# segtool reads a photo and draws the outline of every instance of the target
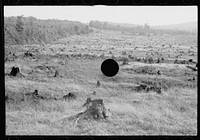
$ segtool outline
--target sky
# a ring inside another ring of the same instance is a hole
[[[32,16],[38,19],[57,19],[66,20],[79,21],[84,23],[88,23],[91,20],[107,21],[110,22],[123,23],[138,24],[143,25],[147,22],[150,26],[161,25],[165,25],[182,23],[194,21],[198,21],[198,11],[197,6],[106,6],[100,5],[98,6],[4,6],[4,16],[8,17],[11,16],[17,16],[24,15],[24,17]]]

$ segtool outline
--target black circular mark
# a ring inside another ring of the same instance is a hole
[[[94,2],[94,0],[82,0],[83,4],[93,4]]]
[[[143,0],[132,0],[132,3],[135,4],[142,4],[143,2]]]
[[[119,70],[119,66],[117,62],[115,60],[111,59],[107,59],[102,63],[101,68],[102,73],[106,76],[111,77],[115,76],[118,72]]]

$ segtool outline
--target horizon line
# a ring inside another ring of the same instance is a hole
[[[198,23],[199,22],[195,20],[191,21],[178,23],[164,24],[152,25],[147,22],[147,23],[142,24],[132,23],[124,22],[110,21],[96,20],[92,19],[88,22],[84,22],[77,20],[62,19],[54,18],[47,18],[49,19],[40,18],[32,16],[28,16],[20,15],[18,16],[22,16],[26,18],[31,17],[35,18],[39,20],[60,20],[62,21],[66,20],[74,22],[80,22],[85,24],[89,24],[90,21],[94,21],[105,22],[111,23],[122,24],[127,24],[139,26],[146,24],[148,24],[150,26],[161,26],[174,25],[187,23],[194,22]],[[6,17],[18,17],[16,16],[3,16]]]

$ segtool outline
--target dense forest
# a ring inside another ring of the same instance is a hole
[[[160,34],[192,34],[192,33],[188,31],[174,30],[170,30],[164,29],[166,30],[156,29],[151,29],[151,28],[148,24],[144,24],[144,26],[140,25],[128,24],[117,23],[103,22],[95,20],[91,20],[89,23],[89,26],[95,28],[102,30],[120,31],[123,33],[129,33],[135,35],[146,35],[155,34],[153,35]]]
[[[89,27],[89,26],[82,23],[81,22],[64,20],[58,20],[54,19],[44,20],[37,19],[33,17],[28,17],[18,16],[16,17],[4,17],[4,26],[5,44],[10,44],[14,45],[21,44],[27,44],[46,43],[50,43],[60,38],[66,37],[70,35],[88,34],[88,33],[92,31]]]
[[[34,18],[35,17],[28,17],[18,16],[16,17],[4,17],[4,28],[5,44],[15,45],[30,44],[46,44],[51,43],[61,38],[62,38],[66,37],[70,35],[74,35],[87,34],[93,31],[92,27],[93,28],[99,29],[101,30],[120,31],[123,33],[128,33],[132,35],[149,35],[154,34],[152,35],[161,34],[191,34],[191,32],[185,31],[175,30],[171,30],[151,29],[151,28],[148,24],[144,24],[144,26],[131,24],[114,23],[97,21],[95,20],[91,20],[88,25],[82,23],[77,21],[60,20],[54,19],[43,20]]]

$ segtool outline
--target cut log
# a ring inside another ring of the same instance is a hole
[[[197,68],[195,67],[189,66],[185,66],[188,68],[194,71],[197,71]]]

